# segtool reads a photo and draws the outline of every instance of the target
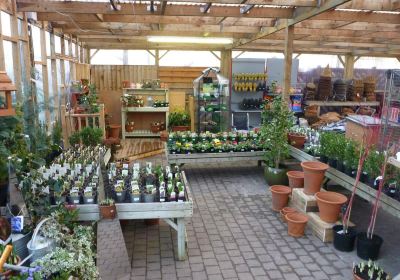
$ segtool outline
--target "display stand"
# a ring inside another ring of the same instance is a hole
[[[352,191],[353,187],[355,183],[355,179],[342,172],[339,171],[334,168],[330,167],[325,173],[325,177],[335,182],[348,190]],[[400,217],[400,202],[383,193],[380,197],[380,207],[397,217]],[[377,190],[376,190],[361,182],[359,182],[356,194],[362,198],[374,204],[377,196]],[[300,161],[318,161],[318,159],[290,145],[290,155],[294,158]]]
[[[195,111],[196,113],[195,126],[198,133],[208,131],[215,132],[226,131],[229,127],[230,122],[229,119],[229,79],[221,75],[219,68],[208,68],[203,71],[203,74],[194,80],[193,84],[195,100]]]
[[[161,120],[165,122],[167,128],[168,124],[169,107],[157,107],[149,106],[146,99],[150,96],[155,98],[157,100],[169,102],[169,93],[168,89],[145,89],[127,88],[123,88],[123,96],[128,96],[133,95],[140,96],[144,95],[144,106],[140,107],[126,106],[122,106],[121,111],[121,121],[122,139],[125,139],[127,137],[160,137],[160,132],[155,133],[150,130],[151,122],[155,122]],[[135,129],[131,132],[126,132],[125,125],[128,118],[129,120],[129,115],[135,122]],[[161,113],[164,116],[160,116]]]
[[[320,114],[320,107],[328,106],[331,107],[354,107],[365,106],[376,107],[380,105],[378,101],[368,101],[364,102],[350,101],[315,101],[307,100],[309,101],[304,101],[304,104],[308,106],[312,106],[314,105],[318,106],[317,112],[317,116],[321,115]]]
[[[117,214],[117,218],[123,220],[150,219],[162,219],[175,230],[177,231],[178,260],[184,260],[186,257],[186,233],[185,218],[193,217],[193,201],[189,185],[184,172],[181,172],[181,177],[185,186],[185,202],[163,202],[141,203],[116,203]],[[100,218],[99,207],[96,203],[91,205],[77,205],[77,209],[79,210],[78,221],[98,221]]]

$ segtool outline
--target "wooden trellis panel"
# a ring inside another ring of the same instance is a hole
[[[163,82],[168,83],[169,90],[177,90],[185,92],[192,91],[193,87],[193,80],[201,75],[203,70],[208,67],[159,67],[159,79]]]
[[[126,65],[90,65],[91,73],[91,82],[95,84],[98,91],[107,90],[122,90],[122,81],[127,81],[136,83],[140,83],[147,79],[157,79],[157,66],[148,66]]]
[[[76,63],[76,80],[86,79],[90,79],[90,66],[89,64],[81,63]]]

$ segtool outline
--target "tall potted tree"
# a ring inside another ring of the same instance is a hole
[[[274,98],[272,102],[268,102],[264,107],[264,110],[262,114],[262,123],[260,131],[260,139],[265,150],[264,158],[266,165],[264,172],[266,180],[269,185],[279,185],[283,184],[287,185],[287,179],[286,175],[287,169],[283,167],[282,162],[289,154],[288,133],[290,128],[293,124],[294,118],[293,112],[289,108],[288,104],[279,96]]]

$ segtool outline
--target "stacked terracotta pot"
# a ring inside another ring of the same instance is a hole
[[[308,195],[315,195],[315,196],[319,210],[320,219],[329,223],[333,223],[337,221],[339,217],[341,207],[347,200],[346,196],[339,193],[327,191],[321,192],[321,186],[325,176],[325,172],[329,167],[328,165],[317,161],[308,161],[300,163],[304,171],[304,193]]]

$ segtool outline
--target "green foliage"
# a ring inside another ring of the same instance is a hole
[[[52,131],[52,141],[53,145],[61,145],[62,141],[62,129],[61,125],[59,121],[56,121],[53,126]]]
[[[102,140],[103,133],[102,129],[98,128],[95,128],[87,126],[80,131],[80,137],[82,141],[83,145],[88,146],[95,146],[99,144],[101,144]]]
[[[327,157],[337,159],[343,161],[345,158],[347,140],[343,134],[335,132],[322,132],[320,138],[320,151],[321,155],[323,155]]]
[[[180,110],[176,110],[170,113],[169,115],[168,122],[170,130],[173,126],[190,126],[191,122],[191,119],[189,113],[181,109]]]
[[[281,161],[289,155],[289,147],[287,134],[290,128],[293,124],[294,117],[293,113],[289,108],[287,103],[280,97],[275,97],[272,102],[267,103],[262,114],[262,125],[260,131],[260,140],[266,150],[264,157],[268,166],[274,168],[279,168]]]
[[[99,106],[97,103],[98,96],[97,93],[95,86],[96,85],[91,84],[90,86],[89,84],[89,91],[87,94],[83,94],[81,98],[80,99],[81,104],[86,108],[87,112],[91,114],[94,113],[98,113],[99,111]]]
[[[358,150],[357,148],[359,144],[356,142],[352,140],[347,140],[347,141],[344,158],[345,162],[344,162],[346,166],[351,166],[349,167],[356,168],[358,165],[358,163],[360,155]]]
[[[80,143],[80,132],[77,131],[75,132],[69,136],[69,144],[72,146],[74,146]]]
[[[384,154],[376,150],[371,148],[366,159],[364,163],[364,171],[368,173],[372,178],[375,178],[379,176],[381,172],[381,167],[383,166],[385,157]]]
[[[103,206],[110,206],[114,205],[114,200],[110,198],[107,198],[105,199],[101,201],[100,200],[100,205]]]
[[[79,132],[74,132],[69,138],[69,142],[71,146],[78,144],[82,141],[82,144],[86,146],[95,146],[99,144],[101,144],[102,140],[103,133],[102,129],[88,126],[84,128]]]

